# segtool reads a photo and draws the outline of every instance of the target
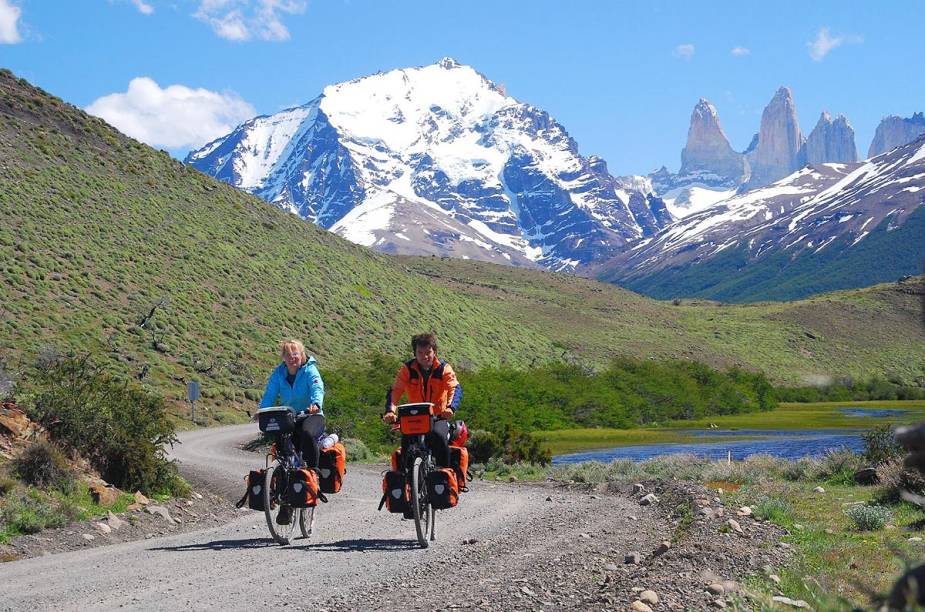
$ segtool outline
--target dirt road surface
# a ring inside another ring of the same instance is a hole
[[[383,466],[349,465],[343,490],[317,511],[314,535],[281,548],[270,540],[262,513],[242,510],[217,526],[195,531],[32,558],[0,565],[0,610],[142,609],[146,610],[287,608],[333,610],[372,609],[628,609],[643,588],[654,590],[661,599],[652,609],[709,609],[718,597],[707,592],[705,583],[736,578],[775,560],[774,533],[770,526],[743,521],[744,534],[731,534],[717,522],[697,521],[678,538],[680,520],[667,512],[665,503],[641,507],[638,495],[620,491],[592,491],[548,483],[538,485],[476,481],[454,509],[437,512],[437,541],[424,551],[416,546],[413,522],[378,510]],[[262,462],[261,456],[240,450],[240,445],[255,435],[253,424],[184,432],[173,452],[185,477],[196,485],[235,501],[243,491],[242,476]],[[689,504],[698,492],[664,492],[675,503]],[[654,554],[661,542],[675,540],[668,553]],[[639,552],[638,563],[626,563],[626,554]]]

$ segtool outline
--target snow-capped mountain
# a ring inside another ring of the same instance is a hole
[[[925,254],[925,137],[864,162],[820,164],[804,168],[767,187],[740,194],[673,223],[651,238],[641,240],[603,267],[600,276],[655,296],[696,295],[730,300],[758,296],[782,299],[814,290],[864,285],[894,279],[901,274],[920,274]]]
[[[576,143],[548,113],[518,101],[470,67],[448,58],[430,66],[390,71],[326,87],[320,96],[303,106],[252,119],[225,136],[190,154],[186,161],[194,167],[252,193],[358,243],[393,253],[428,253],[493,260],[567,270],[611,254],[628,242],[653,234],[672,220],[660,198],[610,174],[602,160],[580,156]]]

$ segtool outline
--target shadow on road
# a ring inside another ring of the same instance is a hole
[[[270,538],[250,538],[252,539],[230,540],[217,540],[206,543],[200,543],[169,547],[159,547],[148,549],[152,551],[167,551],[178,552],[191,551],[214,550],[228,550],[252,548],[260,548],[278,545]]]
[[[390,551],[409,550],[419,548],[416,540],[374,539],[351,539],[349,540],[342,540],[335,542],[329,542],[310,544],[303,546],[294,546],[308,550],[342,552]]]

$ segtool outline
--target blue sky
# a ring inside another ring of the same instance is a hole
[[[177,156],[254,114],[266,114],[313,99],[325,85],[393,68],[424,65],[448,55],[505,85],[510,95],[549,111],[578,142],[581,153],[602,155],[613,174],[647,173],[664,164],[677,171],[692,107],[701,96],[712,100],[734,148],[741,151],[758,129],[761,111],[781,84],[792,87],[803,131],[809,133],[823,110],[846,114],[856,131],[858,149],[864,157],[879,119],[890,114],[905,116],[925,109],[924,40],[920,30],[924,4],[917,2],[665,2],[503,1],[436,2],[357,0],[0,0],[0,65],[77,106],[118,111],[125,130]]]

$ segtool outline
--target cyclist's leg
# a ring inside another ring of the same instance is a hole
[[[313,414],[306,417],[301,424],[300,440],[303,460],[308,468],[314,468],[318,466],[319,454],[318,439],[324,431],[325,423],[324,416],[319,414]]]
[[[437,419],[434,423],[431,433],[427,435],[427,444],[431,451],[438,466],[441,467],[450,467],[450,454],[448,441],[449,433],[449,421],[442,419]]]

